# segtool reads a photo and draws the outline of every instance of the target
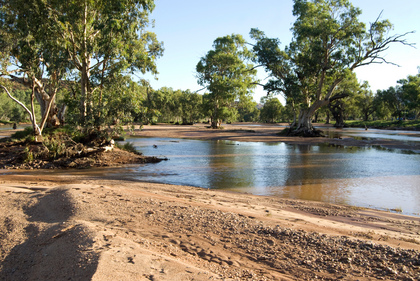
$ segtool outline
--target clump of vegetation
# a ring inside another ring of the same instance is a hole
[[[50,159],[56,159],[62,156],[67,155],[68,155],[68,149],[76,144],[75,142],[70,139],[67,135],[63,134],[55,134],[53,135],[49,135],[45,137],[43,142],[44,148],[45,148]]]
[[[127,151],[133,153],[141,155],[143,153],[138,152],[133,144],[134,143],[129,142],[125,142],[127,143],[121,144],[117,143],[115,144],[119,149]]]
[[[0,123],[3,124],[11,124],[15,123],[15,122],[7,120],[0,120]]]
[[[112,138],[110,134],[104,131],[87,134],[68,126],[63,126],[65,127],[45,129],[42,142],[35,142],[33,131],[31,127],[26,128],[13,134],[11,139],[15,142],[22,142],[26,146],[22,153],[22,158],[24,163],[30,163],[36,160],[55,160],[60,158],[73,157],[78,155],[82,156],[86,155],[90,152],[89,147],[99,149],[109,143]],[[132,147],[125,145],[125,151],[136,150]]]
[[[279,136],[292,136],[311,137],[322,137],[324,136],[322,130],[314,129],[312,130],[302,131],[298,134],[296,133],[292,127],[288,127],[283,130],[280,132],[276,134]]]
[[[26,163],[32,163],[30,162],[34,161],[34,155],[32,151],[31,152],[29,147],[26,147],[23,152],[23,162]]]

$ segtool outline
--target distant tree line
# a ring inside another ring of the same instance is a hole
[[[215,38],[212,48],[196,63],[197,82],[205,89],[204,93],[194,93],[188,90],[175,90],[170,88],[152,89],[147,81],[134,82],[133,73],[150,73],[157,75],[156,60],[163,55],[163,45],[151,31],[148,17],[154,8],[154,1],[142,0],[120,2],[107,0],[89,1],[47,1],[0,0],[0,56],[1,72],[0,119],[14,122],[31,121],[36,135],[41,136],[43,128],[69,124],[88,133],[135,122],[146,124],[161,122],[188,124],[202,121],[209,122],[212,128],[219,128],[222,122],[289,122],[293,135],[315,135],[312,122],[330,122],[334,119],[336,127],[342,127],[349,119],[411,119],[419,117],[419,74],[400,80],[396,86],[373,93],[367,83],[359,84],[354,73],[356,68],[373,63],[390,63],[381,54],[393,43],[407,44],[404,35],[388,35],[393,27],[389,21],[378,18],[368,25],[358,20],[362,12],[348,1],[318,0],[294,0],[293,15],[297,18],[292,28],[293,38],[289,45],[281,48],[279,39],[267,37],[263,31],[251,28],[250,35],[253,42],[247,42],[238,33]],[[263,86],[267,94],[258,105],[252,98],[255,87],[261,83],[255,76],[258,66],[265,70],[269,79]],[[281,104],[276,95],[282,95],[286,105]]]
[[[198,122],[206,122],[211,120],[211,101],[208,93],[202,94],[164,87],[156,90],[152,89],[147,83],[138,83],[127,78],[127,81],[114,90],[120,94],[103,95],[104,102],[107,106],[102,107],[100,115],[103,123],[112,125],[133,123],[144,124],[164,123],[183,124],[192,124]],[[337,91],[346,96],[341,99],[337,100],[322,108],[315,114],[312,121],[317,122],[333,123],[338,127],[344,127],[346,120],[411,120],[420,118],[420,73],[398,81],[397,85],[385,90],[378,90],[375,94],[370,88],[367,82],[359,83],[355,76],[343,82]],[[282,104],[276,95],[270,94],[261,98],[260,103],[254,102],[251,95],[233,101],[225,107],[222,117],[223,122],[259,122],[274,123],[281,122],[292,123],[297,113],[291,103]],[[0,95],[0,121],[16,123],[29,121],[23,109],[5,95]],[[69,90],[62,93],[61,98],[56,102],[59,108],[67,106],[68,110],[66,114],[65,122],[74,122],[78,119],[77,101],[71,97],[73,91]],[[31,89],[24,87],[20,84],[3,79],[3,83],[9,86],[13,95],[26,104],[24,105],[30,106]],[[40,112],[39,105],[35,111]]]

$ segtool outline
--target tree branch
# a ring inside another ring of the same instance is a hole
[[[0,87],[2,87],[9,97],[18,104],[29,114],[31,121],[34,126],[38,131],[39,132],[41,132],[39,128],[34,119],[34,117],[31,111],[21,102],[12,96],[8,90],[5,86],[0,84]]]
[[[208,87],[204,87],[200,89],[194,92],[194,93],[198,93],[198,92],[203,90],[207,88]]]
[[[371,34],[372,49],[368,50],[365,55],[355,62],[350,68],[351,71],[358,67],[374,63],[379,64],[384,63],[399,66],[398,64],[388,61],[384,58],[378,55],[382,52],[388,49],[391,43],[398,43],[415,48],[415,44],[411,43],[408,43],[406,39],[400,39],[407,35],[415,32],[416,31],[411,31],[403,34],[397,35],[392,36],[379,43],[375,42]]]
[[[341,93],[343,94],[339,94],[335,95],[328,100],[331,102],[335,100],[342,99],[347,97],[350,95],[347,93]]]

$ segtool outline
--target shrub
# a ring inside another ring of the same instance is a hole
[[[129,142],[127,142],[122,145],[118,143],[116,143],[116,146],[121,149],[126,151],[138,154],[142,154],[138,152],[134,146],[133,143]]]

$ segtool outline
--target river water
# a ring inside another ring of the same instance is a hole
[[[405,214],[420,216],[420,154],[401,150],[390,150],[378,147],[334,147],[327,145],[296,145],[280,143],[218,141],[208,141],[162,138],[130,138],[125,141],[133,143],[137,150],[145,155],[166,157],[170,159],[156,164],[137,165],[126,168],[113,168],[71,171],[63,171],[68,174],[85,174],[95,177],[103,178],[107,177],[139,181],[144,181],[183,185],[188,185],[206,188],[244,192],[255,194],[335,203],[386,210],[401,210]],[[338,131],[332,129],[326,132],[332,137],[349,136],[357,138],[384,138],[420,144],[419,132],[352,129]],[[61,171],[46,171],[42,173],[64,173]]]
[[[131,138],[126,140],[132,142],[137,149],[146,155],[164,156],[171,159],[154,165],[144,165],[110,173],[110,176],[120,175],[125,178],[137,180],[183,185],[189,185],[207,188],[245,192],[255,194],[320,201],[389,210],[395,209],[402,210],[404,214],[420,215],[420,154],[396,150],[391,150],[375,147],[360,148],[354,147],[333,147],[326,145],[293,145],[281,143],[183,140],[163,138]]]

